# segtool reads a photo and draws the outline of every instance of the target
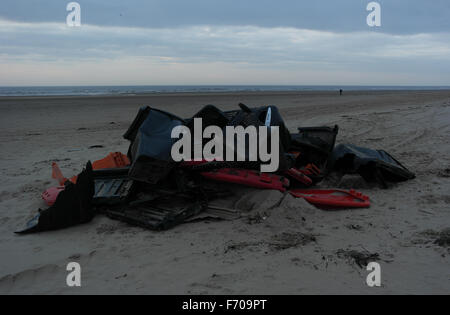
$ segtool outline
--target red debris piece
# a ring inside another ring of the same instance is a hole
[[[257,188],[274,190],[278,190],[282,192],[285,192],[289,186],[289,181],[287,178],[272,174],[266,173],[262,173],[255,171],[251,170],[237,169],[221,169],[216,171],[208,172],[204,172],[200,174],[208,179],[225,182],[233,183]]]
[[[358,208],[366,208],[370,207],[370,202],[369,198],[361,193],[354,190],[347,191],[334,189],[332,190],[309,190],[301,189],[299,190],[294,190],[290,191],[290,194],[298,198],[303,198],[310,203],[322,209],[331,210],[335,209]]]
[[[286,176],[288,176],[297,181],[305,185],[306,186],[310,186],[313,184],[313,180],[301,171],[295,168],[291,168],[285,172]]]

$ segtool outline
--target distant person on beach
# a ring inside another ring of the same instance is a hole
[[[343,90],[341,89],[340,89],[340,96],[344,95],[343,94]]]

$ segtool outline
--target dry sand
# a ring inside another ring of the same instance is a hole
[[[393,294],[405,293],[450,294],[450,252],[448,246],[434,244],[440,233],[450,227],[450,91],[352,92],[340,97],[331,92],[148,95],[115,97],[0,98],[0,293],[78,294],[82,293],[209,294],[297,294],[320,293]],[[40,208],[46,208],[40,196],[43,190],[56,184],[51,180],[51,161],[57,161],[66,175],[78,174],[87,161],[101,158],[111,151],[126,152],[128,144],[121,137],[141,105],[150,105],[187,117],[207,104],[214,104],[224,109],[234,109],[239,102],[255,105],[278,105],[292,132],[299,126],[331,125],[339,124],[341,128],[337,143],[349,143],[387,150],[417,174],[417,179],[382,190],[353,177],[329,179],[323,186],[356,188],[370,196],[373,204],[370,209],[349,211],[329,212],[318,210],[304,202],[276,192],[260,192],[242,189],[243,199],[236,205],[249,211],[246,218],[233,221],[188,223],[166,232],[153,232],[130,226],[99,215],[91,223],[65,230],[26,236],[13,235]],[[345,251],[378,253],[382,270],[382,288],[369,288],[366,284],[367,271],[359,267],[354,260],[345,256]],[[66,287],[66,264],[71,261],[80,262],[82,269],[82,288]],[[104,148],[88,149],[101,144]]]

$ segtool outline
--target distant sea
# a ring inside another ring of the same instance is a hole
[[[168,86],[150,86],[56,86],[34,87],[0,87],[0,96],[84,96],[107,95],[130,95],[147,94],[170,93],[186,93],[249,92],[266,92],[313,91],[336,91],[340,89],[347,91],[361,91],[368,90],[372,91],[381,90],[445,90],[450,89],[450,86],[300,86],[266,85],[216,85],[180,86],[176,85]]]

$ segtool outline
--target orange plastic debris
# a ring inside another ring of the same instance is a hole
[[[131,164],[129,158],[125,155],[119,152],[109,153],[109,155],[103,159],[96,161],[92,165],[94,170],[106,169],[119,168],[125,167]],[[58,181],[60,186],[64,186],[64,185],[69,179],[65,178],[57,163],[53,162],[52,165],[52,177]],[[72,183],[76,184],[77,180],[77,176],[73,176],[70,180]]]
[[[92,165],[94,170],[120,168],[130,165],[130,161],[128,157],[125,155],[119,152],[114,152],[116,153],[110,153],[108,156],[101,160],[95,161]]]

